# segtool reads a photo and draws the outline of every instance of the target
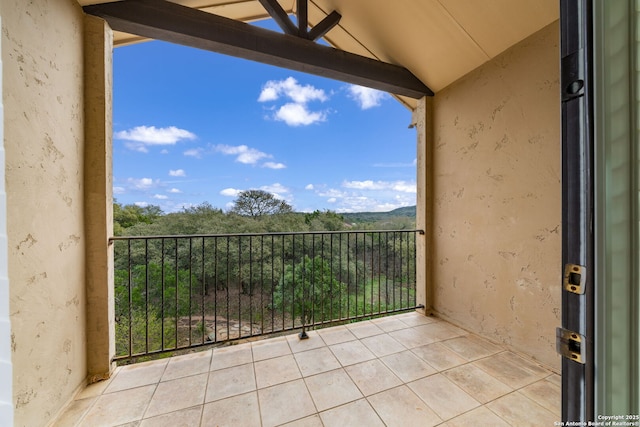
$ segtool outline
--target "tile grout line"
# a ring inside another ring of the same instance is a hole
[[[214,350],[213,348],[209,350],[207,350],[211,352],[208,368],[207,375],[207,379],[204,390],[203,397],[203,401],[201,406],[200,417],[199,421],[198,426],[202,426],[204,413],[204,408],[206,404],[206,398],[207,392],[209,385],[210,375],[212,371],[211,370],[213,362],[213,354]]]
[[[258,383],[255,366],[255,362],[253,349],[253,341],[250,345],[251,353],[251,361],[253,376],[255,387],[255,394],[257,402],[258,408],[258,414],[260,421],[260,426],[262,427],[263,425],[262,407],[259,396],[259,392]]]
[[[158,381],[155,385],[154,391],[149,401],[146,406],[142,416],[139,420],[134,420],[136,421],[140,421],[140,422],[145,419],[145,416],[156,393],[158,389],[158,387],[161,382],[163,375],[164,375],[169,364],[170,358],[166,363],[163,370],[161,375],[159,377]]]

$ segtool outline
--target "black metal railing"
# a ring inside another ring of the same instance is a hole
[[[128,359],[285,331],[317,327],[415,309],[416,305],[416,234],[423,231],[370,231],[170,236],[114,237],[115,265],[116,360]]]

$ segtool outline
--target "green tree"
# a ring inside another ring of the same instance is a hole
[[[312,259],[306,254],[301,263],[287,265],[283,276],[276,288],[273,296],[274,310],[287,312],[295,319],[300,319],[304,324],[341,318],[343,303],[347,296],[347,289],[345,284],[337,280],[334,276],[329,263],[318,256]]]
[[[340,231],[345,229],[345,222],[343,216],[332,211],[328,210],[323,212],[317,210],[312,213],[305,214],[305,222],[311,231]]]
[[[239,193],[238,198],[234,201],[234,205],[230,212],[236,213],[243,216],[258,217],[269,215],[288,213],[293,211],[292,207],[283,200],[279,200],[271,193],[261,190],[249,190]]]
[[[132,267],[130,275],[127,270],[117,269],[114,275],[116,317],[121,318],[129,317],[129,301],[131,301],[131,312],[152,310],[165,318],[173,318],[199,312],[197,295],[201,295],[201,287],[195,276],[191,275],[188,270],[176,270],[173,266],[165,265],[164,270],[156,262],[148,265],[136,265]],[[194,296],[193,301],[189,301],[192,294]]]
[[[163,213],[160,207],[155,205],[150,205],[143,207],[133,204],[123,205],[114,201],[113,207],[114,233],[119,236],[125,229],[140,223],[151,224],[164,214]]]

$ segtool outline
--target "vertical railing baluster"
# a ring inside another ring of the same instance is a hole
[[[242,324],[242,308],[241,310],[242,305],[243,283],[242,284],[243,279],[242,274],[242,236],[237,236],[238,242],[238,274],[237,272],[238,283],[240,287],[238,290],[238,331],[238,335],[240,335]]]
[[[271,320],[271,331],[273,331],[275,327],[275,277],[275,240],[274,235],[271,235],[271,247],[270,251],[271,255],[271,304],[270,308]]]
[[[133,277],[132,270],[131,247],[131,239],[128,242],[128,305],[128,330],[129,338],[128,336],[129,346],[129,357],[131,357],[133,353],[133,348],[132,325],[133,321],[132,304],[133,300],[132,297]]]
[[[271,331],[273,332],[275,329],[275,236],[271,234],[271,254],[272,258],[271,267]]]
[[[145,353],[149,353],[149,288],[149,250],[149,239],[144,239],[145,247]]]
[[[350,235],[347,235],[346,242],[347,247],[346,248],[346,253],[347,261],[346,259],[347,273],[347,293],[346,297],[347,301],[346,319],[350,319],[350,304],[351,300],[349,291],[351,286],[351,267],[350,263],[351,241]]]
[[[174,337],[175,339],[174,348],[178,348],[178,331],[179,299],[179,277],[178,254],[178,238],[175,238],[174,243],[175,247],[174,251],[175,261],[175,299],[174,322],[174,326],[175,330]]]
[[[229,276],[231,268],[231,262],[229,259],[229,250],[231,247],[231,238],[227,236],[227,282],[226,286],[227,292],[226,296],[227,304],[226,302],[227,316],[226,320],[227,326],[227,339],[229,339],[230,332],[229,323],[229,303],[231,300],[229,294],[229,284],[230,286],[229,280]]]
[[[331,278],[330,276],[331,283],[333,286],[335,276],[334,271],[334,257],[333,246],[334,234],[330,234],[329,241],[329,250],[331,255],[330,260],[330,269]],[[334,291],[331,287],[330,302],[330,319],[334,319]]]
[[[206,337],[206,332],[205,309],[205,300],[207,292],[206,267],[205,266],[206,255],[205,246],[206,237],[202,237],[202,244],[201,257],[202,261],[201,274],[201,319],[200,323],[202,332],[201,335],[201,344],[204,344]]]
[[[338,241],[338,268],[340,272],[342,268],[343,239],[343,234],[340,233]],[[348,306],[348,291],[349,287],[348,274],[348,268],[347,272],[346,289],[343,290],[347,293],[346,304],[340,303],[340,310],[339,314],[338,319],[343,319],[343,309]],[[342,291],[342,287],[339,292],[339,301],[342,301],[342,296],[343,298]],[[341,277],[342,280],[342,274]]]
[[[396,296],[397,280],[396,271],[397,255],[396,234],[397,233],[393,232],[392,237],[393,258],[392,269],[392,279],[393,277],[392,286],[392,298],[394,310],[397,308],[396,301]]]
[[[400,276],[401,280],[400,285],[401,283],[400,292],[400,308],[404,308],[403,300],[404,290],[404,271],[403,250],[403,245],[404,239],[402,234],[400,234]]]
[[[325,280],[327,280],[324,275],[326,265],[325,262],[326,257],[324,249],[325,247],[325,234],[321,234],[320,251],[320,258],[322,262],[321,275],[320,281],[322,285],[321,289],[325,289]],[[324,323],[325,320],[331,320],[326,318],[325,314],[326,312],[326,298],[324,292],[320,292],[321,304],[320,310],[321,314],[321,321]],[[332,277],[329,277],[329,297],[331,297],[333,290],[333,282]]]
[[[311,252],[311,278],[310,276],[311,284],[311,293],[310,297],[311,303],[311,313],[309,317],[310,321],[312,325],[315,320],[316,316],[316,305],[317,305],[315,289],[316,276],[315,261],[315,239],[316,235],[312,233]]]
[[[406,285],[407,291],[407,308],[411,306],[410,287],[411,280],[411,276],[410,253],[411,255],[410,248],[410,242],[409,235],[405,235],[406,246],[405,259],[406,259],[407,279]]]
[[[188,272],[189,270],[188,287],[189,287],[188,292],[189,297],[188,306],[188,317],[189,321],[188,330],[188,346],[191,347],[192,345],[192,284],[193,286],[192,279],[192,246],[193,242],[191,237],[188,240],[189,244],[188,249],[189,265]]]
[[[371,255],[371,267],[370,265],[371,271],[371,293],[370,310],[368,314],[368,315],[372,314],[374,311],[374,286],[375,282],[374,275],[375,271],[374,258],[374,245],[375,243],[374,238],[374,234],[372,231],[371,236],[371,249],[370,247]]]
[[[382,250],[381,246],[382,242],[382,233],[378,233],[378,239],[377,252],[378,256],[377,273],[378,281],[377,285],[378,293],[378,306],[377,313],[382,313],[381,300],[381,278],[382,266],[381,262],[382,260],[381,256]]]
[[[264,253],[264,235],[261,235],[260,244],[260,304],[260,316],[261,322],[260,333],[264,333],[264,260],[265,262]],[[253,329],[252,334],[253,336]]]
[[[385,234],[385,312],[389,311],[389,275],[390,271],[389,254],[389,234],[387,231]]]
[[[295,295],[296,279],[295,274],[296,260],[297,256],[295,248],[295,235],[292,235],[292,251],[293,255],[292,266],[292,301],[291,305],[292,321],[292,328],[295,329],[295,302],[296,300]]]
[[[355,277],[355,315],[353,316],[357,317],[359,308],[358,301],[358,281],[359,277],[358,260],[358,239],[359,233],[356,233],[354,237],[355,237],[355,251],[354,255],[355,263],[355,273],[354,271]]]
[[[165,260],[165,239],[163,238],[161,242],[161,266],[160,264],[161,271],[161,337],[162,335],[161,344],[161,350],[165,349],[164,341],[165,343],[165,324],[164,320],[165,312],[165,302],[164,298],[165,294],[165,270],[164,266]]]
[[[253,325],[253,236],[249,236],[249,276],[248,280],[249,298],[249,326],[250,330],[249,335],[250,337],[252,335]]]
[[[416,269],[417,268],[416,255],[417,233],[413,233],[413,250],[409,257],[410,260],[412,260],[412,279],[411,283],[413,290],[412,306],[417,306],[417,297],[416,293],[417,289],[417,277],[416,279],[417,274]]]
[[[214,342],[218,342],[218,280],[218,243],[219,237],[213,238],[214,242],[214,250],[213,259],[214,263],[213,270],[213,276],[214,284],[213,282],[214,296],[213,295],[214,306]]]
[[[300,286],[302,287],[301,305],[301,317],[302,331],[299,335],[299,339],[306,339],[308,336],[305,329],[308,315],[313,316],[313,298],[311,295],[311,305],[310,307],[311,313],[307,313],[307,305],[309,297],[309,284],[307,282],[307,256],[305,244],[305,234],[302,234],[302,250],[301,257],[302,267],[301,282]],[[312,266],[312,270],[310,276],[314,275]]]
[[[285,237],[286,236],[282,235],[282,239],[281,252],[282,250],[281,259],[281,276],[280,280],[282,284],[281,288],[282,296],[282,330],[286,329],[285,328],[285,300],[286,302],[285,293],[284,279],[285,275]]]

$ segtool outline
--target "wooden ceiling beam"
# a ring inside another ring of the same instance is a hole
[[[308,32],[308,40],[316,41],[321,38],[325,35],[340,22],[341,16],[338,12],[334,11],[327,16],[320,22],[315,26]]]
[[[276,0],[258,0],[261,4],[268,13],[280,27],[285,34],[294,35],[298,35],[298,29],[295,25],[291,20],[286,12],[280,5]]]
[[[299,37],[275,32],[163,0],[129,0],[85,6],[84,12],[106,19],[112,29],[148,38],[160,40],[229,55],[376,89],[417,99],[426,95],[433,96],[433,92],[407,69],[319,44]]]

